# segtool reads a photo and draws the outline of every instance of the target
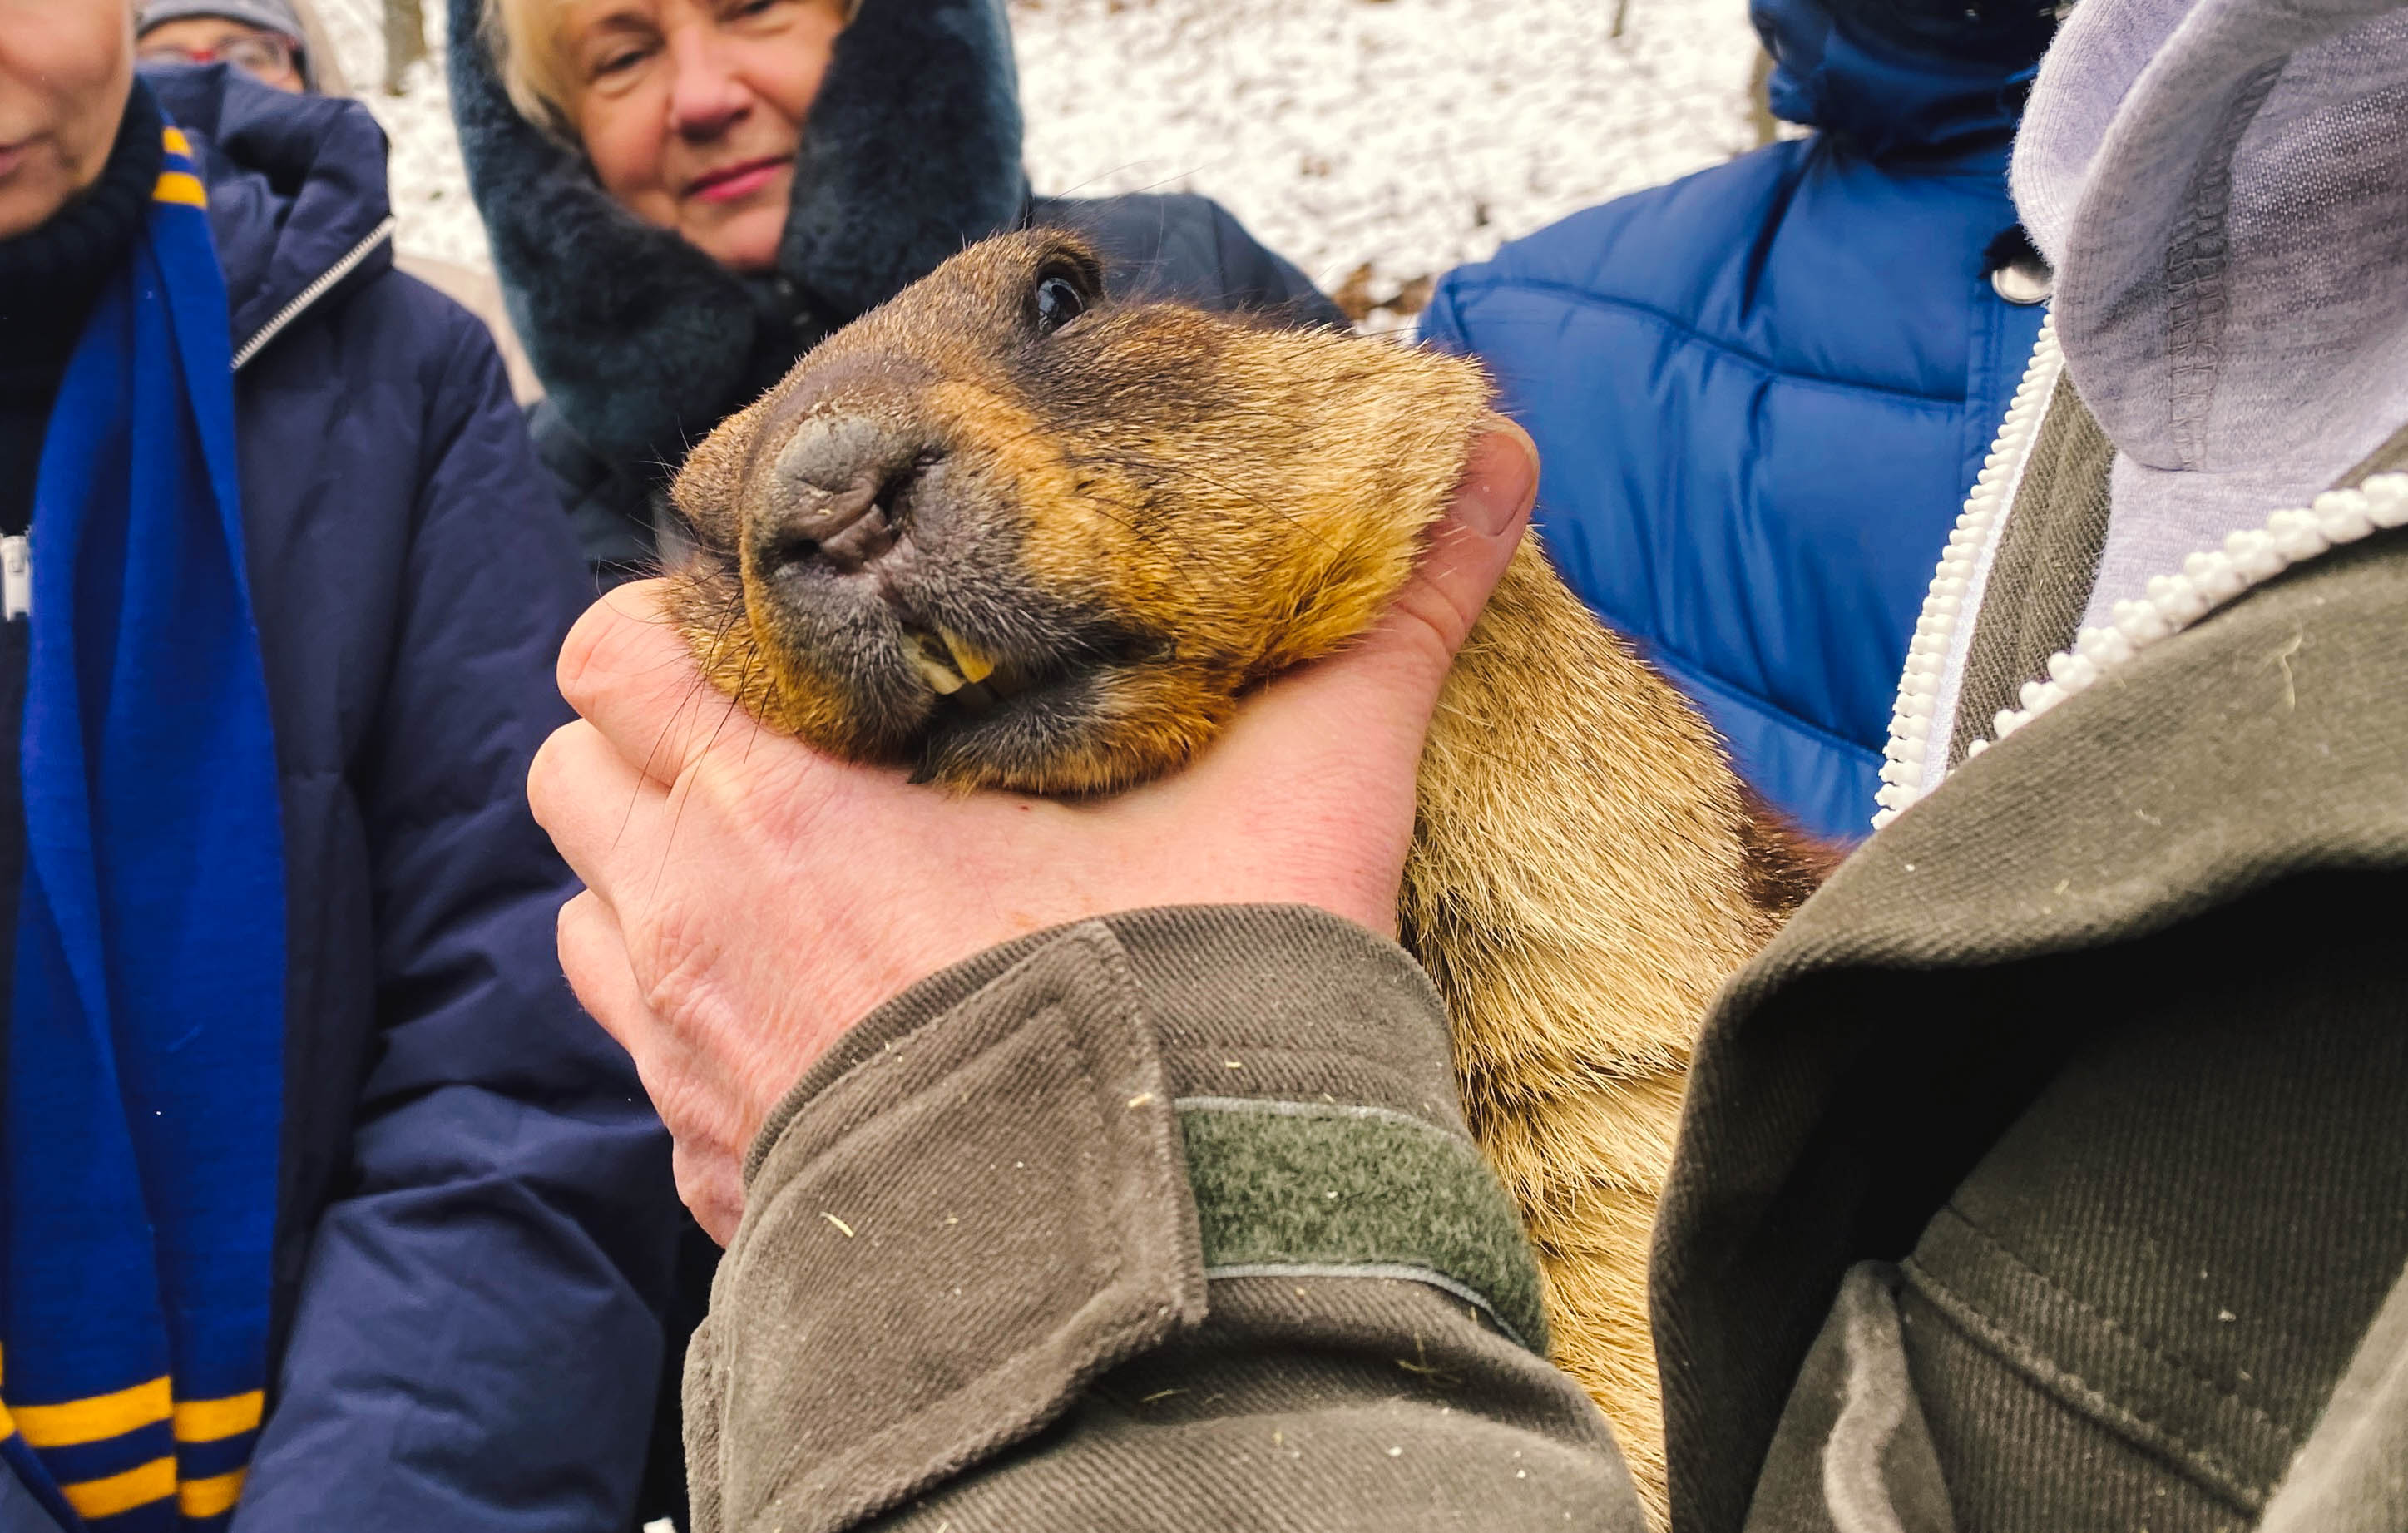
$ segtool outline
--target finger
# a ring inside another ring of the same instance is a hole
[[[623,935],[613,912],[595,895],[587,890],[563,905],[556,923],[556,941],[562,968],[581,1007],[637,1060],[639,1076],[657,1051],[666,1029],[650,1009],[636,978]]]
[[[580,719],[554,731],[538,751],[529,767],[527,794],[533,816],[582,882],[609,904],[617,904],[622,869],[658,867],[660,849],[656,841],[670,791],[627,762],[593,724]]]
[[[1535,503],[1540,464],[1536,444],[1519,425],[1502,415],[1490,415],[1488,427],[1472,445],[1463,480],[1444,517],[1431,529],[1429,545],[1415,573],[1381,622],[1349,655],[1411,653],[1427,669],[1433,691],[1466,639],[1521,542]]]
[[[679,1196],[707,1234],[723,1248],[727,1247],[740,1223],[745,1204],[740,1169],[733,1157],[693,1147],[681,1140],[673,1145],[672,1170]]]
[[[566,903],[557,923],[557,938],[562,966],[580,1004],[628,1053],[646,1093],[681,1153],[699,1153],[726,1138],[713,1132],[725,1116],[707,1109],[722,1099],[713,1087],[708,1060],[693,1051],[652,1008],[633,967],[622,930],[608,909],[587,892]],[[734,1165],[734,1153],[721,1155]]]
[[[689,644],[665,609],[667,580],[635,581],[607,594],[582,614],[564,642],[558,668],[559,689],[571,707],[595,726],[622,756],[660,782],[673,782],[714,740],[731,739],[752,726],[728,697],[705,681]]]

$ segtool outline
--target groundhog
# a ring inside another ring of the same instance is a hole
[[[1051,795],[1103,794],[1177,769],[1221,730],[1249,686],[1363,635],[1407,579],[1456,485],[1492,392],[1476,363],[1380,341],[1106,297],[1096,254],[1073,236],[1028,231],[976,245],[809,353],[781,383],[694,450],[672,488],[696,549],[674,582],[670,609],[710,679],[768,724],[848,758],[909,763],[924,781]],[[1651,1221],[1670,1154],[1692,1037],[1712,994],[1814,882],[1813,859],[1754,808],[1696,710],[1570,595],[1534,538],[1523,545],[1454,666],[1428,735],[1399,915],[1402,942],[1424,963],[1449,1008],[1463,1108],[1486,1156],[1517,1203],[1544,1273],[1552,1354],[1602,1406],[1660,1526],[1665,1506],[1662,1429],[1644,1289]]]

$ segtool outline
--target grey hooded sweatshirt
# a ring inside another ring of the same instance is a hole
[[[2084,0],[2041,73],[2016,168],[2018,197],[2058,277],[2057,314],[1938,574],[1901,688],[1880,829],[1720,996],[1700,1035],[1652,1271],[1676,1533],[2400,1533],[2408,1527],[2408,411],[2401,157],[2408,152],[2408,13],[2374,5],[2261,0]],[[1141,911],[1029,938],[936,976],[869,1017],[791,1094],[752,1151],[748,1202],[685,1379],[697,1529],[1621,1528],[1645,1526],[1601,1418],[1541,1357],[1531,1265],[1453,1104],[1441,1009],[1405,953],[1326,916],[1286,909]]]

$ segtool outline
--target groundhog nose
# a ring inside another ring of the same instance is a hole
[[[893,549],[905,531],[912,488],[937,456],[923,435],[865,414],[830,414],[807,420],[777,454],[754,537],[759,566],[772,574],[812,565],[849,574],[868,566]]]

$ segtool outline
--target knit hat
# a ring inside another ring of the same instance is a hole
[[[162,23],[190,18],[220,18],[282,36],[294,45],[295,60],[306,89],[314,93],[320,87],[307,43],[308,32],[289,0],[147,0],[137,7],[136,35]]]

